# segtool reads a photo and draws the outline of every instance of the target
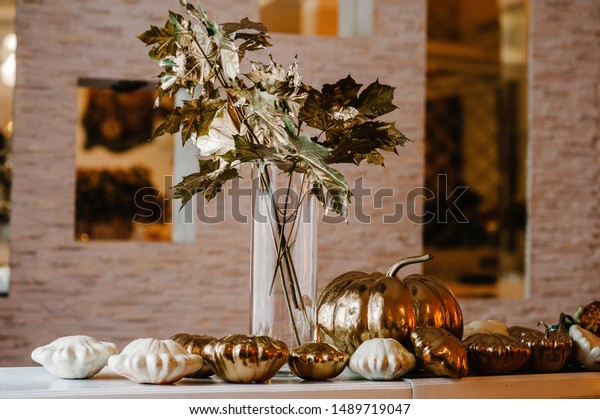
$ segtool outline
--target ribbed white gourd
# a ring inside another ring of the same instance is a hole
[[[48,344],[34,349],[31,356],[34,361],[44,366],[50,373],[59,378],[72,379],[80,379],[92,377],[98,373],[106,364],[110,356],[118,353],[118,348],[114,343],[101,341],[89,336],[77,335],[75,336],[67,336],[59,338]]]
[[[600,371],[600,338],[590,331],[581,327],[578,325],[572,325],[569,330],[569,334],[573,341],[573,356],[587,369],[593,371]]]
[[[198,355],[188,353],[182,345],[172,340],[161,340],[150,338],[141,338],[133,341],[126,346],[120,354],[111,356],[108,361],[109,368],[116,373],[138,383],[157,384],[165,384],[175,382],[186,376],[199,370],[203,364],[202,358]]]
[[[384,380],[392,380],[405,374],[414,368],[416,364],[415,357],[400,343],[394,339],[388,338],[376,338],[365,341],[361,344],[353,354],[349,362],[349,368],[366,379],[379,381]]]

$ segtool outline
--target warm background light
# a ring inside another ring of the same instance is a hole
[[[15,83],[16,65],[16,57],[15,53],[16,49],[17,39],[15,33],[9,33],[4,37],[2,47],[2,54],[1,77],[2,83],[9,87],[13,87]]]

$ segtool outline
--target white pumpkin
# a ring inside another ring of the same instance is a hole
[[[133,341],[126,346],[120,354],[111,356],[108,361],[109,368],[116,373],[138,383],[157,384],[165,384],[177,381],[184,377],[197,371],[203,366],[203,359],[198,355],[188,353],[182,345],[172,340],[161,340],[150,338],[141,338]]]
[[[587,369],[593,371],[600,371],[600,338],[590,331],[581,327],[578,325],[572,325],[569,330],[569,334],[573,341],[573,356]]]
[[[465,325],[464,327],[462,339],[463,341],[472,335],[479,333],[487,334],[491,334],[495,333],[504,335],[509,336],[508,326],[505,324],[496,320],[477,320]]]
[[[356,350],[353,354],[349,362],[349,368],[356,373],[369,380],[393,380],[405,374],[414,368],[416,364],[415,356],[407,350],[404,346],[395,339],[387,338],[375,338],[363,342]]]
[[[31,356],[34,361],[42,365],[52,374],[57,377],[67,379],[80,379],[92,377],[98,373],[106,364],[110,356],[118,353],[118,349],[114,343],[101,341],[89,336],[77,335],[75,336],[67,336],[59,338],[48,344],[34,349]]]

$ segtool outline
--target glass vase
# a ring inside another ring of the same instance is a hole
[[[315,315],[317,254],[317,244],[316,239],[318,216],[318,206],[316,198],[310,192],[310,185],[304,174],[293,172],[287,173],[284,168],[270,163],[258,163],[253,165],[252,174],[253,191],[252,196],[251,281],[251,335],[265,335],[285,342],[291,349],[311,340]]]

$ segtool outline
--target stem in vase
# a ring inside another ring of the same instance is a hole
[[[272,292],[277,276],[277,271],[280,274],[283,293],[285,299],[294,337],[298,345],[302,344],[294,316],[294,308],[300,310],[304,319],[310,330],[311,326],[303,299],[291,251],[291,247],[294,243],[290,244],[290,239],[294,233],[295,225],[293,223],[287,238],[284,225],[291,220],[295,219],[287,216],[288,208],[288,198],[286,201],[283,212],[280,217],[275,197],[270,188],[273,184],[267,169],[265,166],[263,170],[259,170],[261,186],[268,193],[271,206],[272,206],[271,230],[275,248],[277,253],[276,269],[271,283],[270,292]],[[305,196],[305,191],[302,190],[301,200],[299,197],[297,206],[293,209],[296,219],[296,223],[300,221],[299,216],[299,210]],[[289,192],[292,182],[291,174],[289,174],[288,189]]]

